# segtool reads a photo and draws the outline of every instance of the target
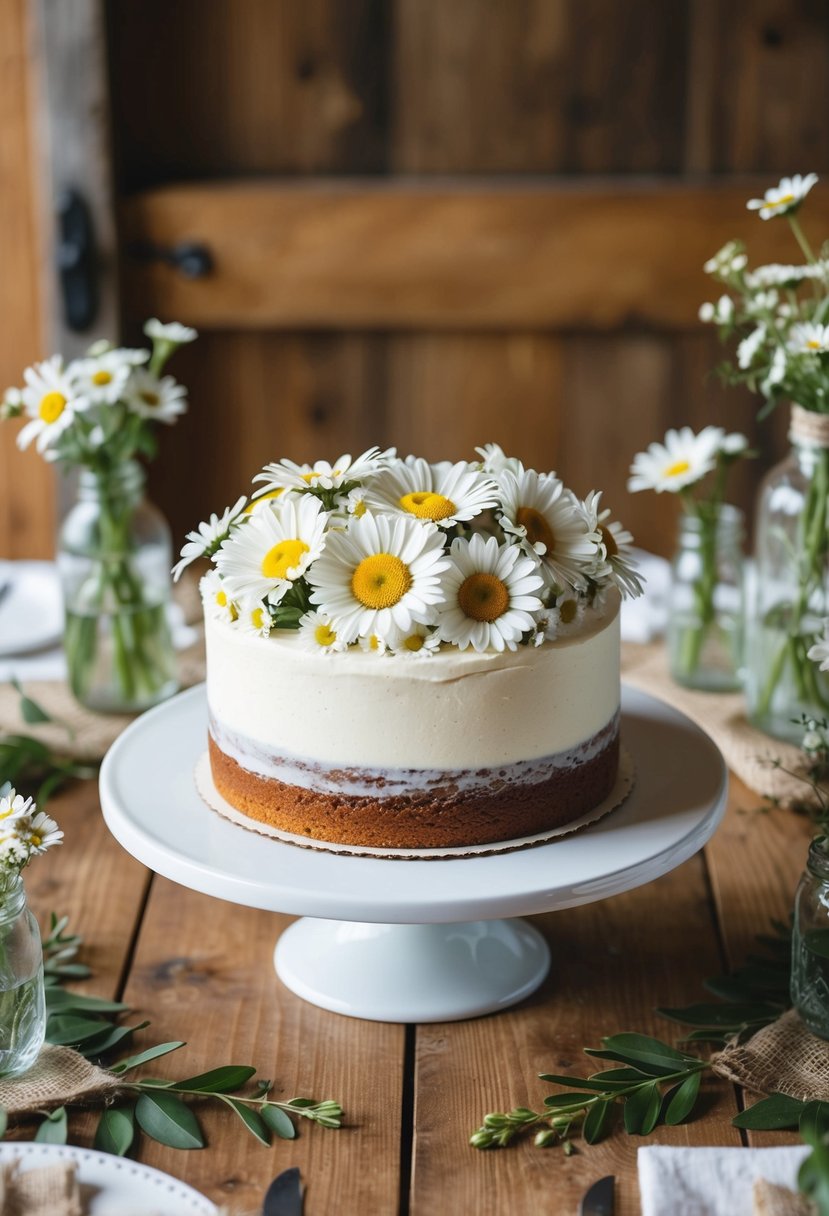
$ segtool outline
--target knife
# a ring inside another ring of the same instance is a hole
[[[591,1186],[581,1200],[579,1216],[614,1216],[615,1207],[614,1202],[614,1189],[615,1177],[611,1175],[600,1179]]]
[[[271,1183],[265,1195],[262,1210],[262,1216],[302,1216],[303,1203],[301,1177],[299,1167],[292,1167],[281,1172]]]

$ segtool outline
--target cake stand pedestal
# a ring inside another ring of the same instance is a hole
[[[124,731],[104,759],[100,779],[101,801],[108,828],[128,852],[160,874],[194,890],[236,903],[306,917],[281,934],[274,959],[280,980],[304,999],[339,1013],[380,1021],[413,1022],[456,1020],[501,1010],[529,995],[545,979],[551,961],[547,944],[535,928],[516,917],[575,906],[626,891],[663,875],[696,853],[712,835],[725,809],[728,776],[721,755],[709,737],[677,710],[637,690],[623,689],[622,738],[636,765],[636,786],[621,807],[584,830],[545,844],[513,852],[424,860],[341,855],[283,843],[232,823],[207,806],[196,791],[193,772],[206,745],[207,711],[204,687],[199,685],[148,712]]]

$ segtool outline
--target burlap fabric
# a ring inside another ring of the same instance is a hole
[[[794,1010],[789,1010],[775,1022],[757,1032],[752,1038],[742,1045],[731,1044],[712,1057],[713,1068],[720,1075],[735,1082],[754,1093],[764,1094],[779,1092],[802,1101],[829,1101],[829,1043],[816,1037],[808,1030]]]
[[[784,807],[803,800],[810,793],[803,781],[781,770],[787,769],[796,774],[805,774],[804,756],[798,748],[772,738],[755,728],[747,721],[743,693],[709,693],[686,689],[676,684],[669,675],[666,648],[663,641],[646,645],[625,644],[622,648],[622,678],[627,683],[664,700],[684,713],[711,736],[720,749],[730,770],[746,785],[759,795],[777,799]],[[773,766],[775,760],[780,762],[781,768]]]
[[[46,1111],[65,1105],[75,1105],[96,1102],[114,1093],[120,1083],[116,1076],[92,1064],[72,1048],[47,1044],[43,1048],[34,1066],[22,1077],[0,1080],[0,1105],[14,1121],[39,1111]]]
[[[769,1182],[761,1178],[753,1184],[753,1216],[816,1216],[816,1209],[809,1199],[788,1189]]]
[[[58,1162],[53,1165],[18,1171],[18,1162],[14,1161],[0,1167],[0,1216],[82,1216],[81,1194],[74,1163],[69,1162]]]

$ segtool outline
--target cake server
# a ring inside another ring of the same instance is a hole
[[[591,1186],[582,1198],[579,1210],[579,1216],[614,1216],[615,1209],[614,1198],[614,1191],[615,1177],[611,1175],[600,1179]]]
[[[292,1167],[281,1172],[271,1183],[265,1195],[262,1210],[262,1216],[302,1216],[303,1201],[300,1171],[298,1167]]]

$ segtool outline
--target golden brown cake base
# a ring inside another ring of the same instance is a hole
[[[566,768],[555,768],[549,779],[524,783],[498,780],[498,769],[488,784],[470,791],[458,792],[457,774],[449,775],[444,791],[433,785],[421,794],[355,797],[294,786],[248,771],[221,750],[211,734],[208,739],[211,771],[216,790],[226,801],[252,819],[310,840],[385,849],[471,846],[530,836],[574,822],[608,797],[615,784],[619,761],[618,719],[613,722],[585,748],[590,758]]]

